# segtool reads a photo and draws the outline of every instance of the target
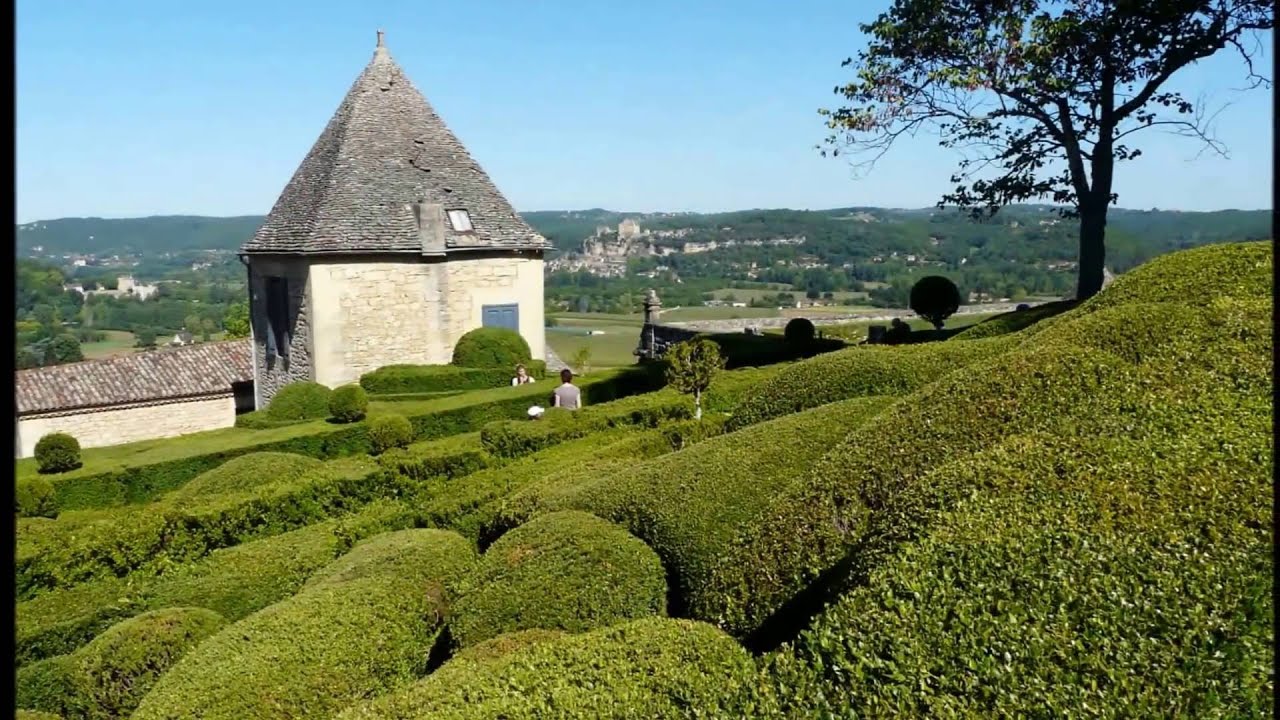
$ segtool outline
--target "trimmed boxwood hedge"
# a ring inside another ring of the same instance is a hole
[[[40,472],[50,474],[64,473],[81,467],[81,449],[78,440],[70,434],[56,432],[44,435],[37,442],[34,449],[34,455]]]
[[[359,383],[367,392],[376,395],[426,393],[493,388],[509,386],[515,372],[514,365],[488,368],[462,367],[454,365],[430,365],[397,364],[384,366],[361,376]],[[541,360],[530,360],[522,363],[534,380],[542,380],[546,374],[546,362]]]
[[[26,707],[58,713],[68,718],[106,720],[128,716],[159,677],[196,645],[226,625],[226,620],[214,612],[199,608],[168,608],[142,614],[114,625],[74,653],[23,667],[18,672],[18,702]],[[58,672],[48,673],[46,667],[58,667]]]
[[[366,540],[318,574],[300,593],[231,625],[196,648],[160,679],[132,717],[136,720],[199,716],[206,719],[312,717],[331,715],[354,701],[404,686],[426,670],[427,655],[448,602],[447,586],[475,566],[475,552],[463,538],[443,531],[418,529],[384,534]]]
[[[550,410],[539,420],[505,420],[488,424],[480,431],[481,442],[487,452],[494,456],[504,458],[517,458],[570,439],[583,437],[607,428],[631,426],[654,427],[665,422],[690,418],[693,413],[688,401],[673,391],[663,390],[656,392],[633,396],[593,406],[588,406],[576,412]]]
[[[450,660],[458,662],[483,662],[493,660],[538,643],[542,643],[559,639],[565,636],[565,632],[559,630],[531,629],[501,635],[461,649]]]
[[[693,617],[715,622],[737,636],[757,632],[770,616],[825,571],[836,565],[859,539],[870,511],[867,493],[901,487],[933,465],[998,438],[1015,422],[1019,428],[1054,428],[1068,433],[1083,409],[1108,388],[1125,367],[1121,361],[1104,353],[1076,348],[1044,348],[1032,353],[1011,353],[947,377],[886,410],[876,421],[856,430],[818,462],[808,476],[775,499],[757,522],[745,527],[729,552],[717,559],[709,580],[687,608]]]
[[[194,606],[215,611],[233,622],[295,593],[310,574],[329,563],[353,541],[378,532],[409,528],[415,519],[409,506],[393,500],[377,500],[350,514],[278,535],[215,551],[200,560],[171,567],[163,575],[102,578],[63,589],[51,591],[17,605],[16,661],[19,665],[74,651],[113,623],[149,609]]]
[[[846,400],[773,420],[604,476],[565,497],[543,499],[544,503],[584,510],[622,525],[655,549],[668,570],[672,588],[682,605],[688,604],[706,584],[716,559],[727,550],[744,526],[760,521],[760,514],[776,496],[801,478],[822,453],[879,413],[894,398],[876,397]]]
[[[906,394],[947,374],[977,361],[996,356],[1014,347],[1013,341],[1002,338],[966,343],[937,343],[899,347],[877,346],[858,347],[817,357],[782,369],[770,379],[758,385],[734,412],[730,427],[735,429],[839,400],[861,396]]]
[[[15,716],[16,720],[63,720],[63,718],[57,714],[23,709],[18,709]]]
[[[691,609],[695,617],[718,620],[738,634],[751,634],[800,590],[838,563],[855,566],[861,561],[854,549],[865,541],[868,519],[895,496],[913,487],[922,474],[944,462],[997,440],[1011,429],[1084,437],[1134,435],[1176,438],[1219,423],[1239,422],[1239,413],[1264,412],[1271,391],[1260,370],[1271,356],[1271,342],[1257,313],[1233,331],[1195,320],[1197,310],[1180,313],[1182,333],[1148,332],[1140,326],[1165,327],[1162,313],[1131,306],[1096,312],[1096,318],[1080,314],[1061,316],[1053,329],[1038,333],[1019,350],[950,376],[908,398],[829,453],[806,480],[774,503],[769,523],[747,529],[733,553],[721,558],[702,604]],[[1127,345],[1089,329],[1129,327],[1129,336],[1140,340]],[[1256,381],[1231,379],[1243,368],[1252,368]],[[1090,350],[1068,344],[1071,338],[1099,346]],[[1221,307],[1238,310],[1244,301],[1229,301]]]
[[[273,440],[143,465],[96,472],[83,468],[66,475],[50,476],[56,495],[56,507],[61,510],[110,507],[149,501],[232,458],[252,452],[289,452],[325,459],[368,453],[369,447],[366,423],[343,425],[316,422],[314,431]],[[409,417],[417,440],[429,440],[478,430],[489,421],[524,417],[528,407],[546,393],[546,388],[527,387],[521,388],[500,388],[443,400],[440,408]],[[661,363],[598,373],[580,381],[586,404],[592,405],[661,388],[663,383]],[[20,477],[18,486],[33,482],[35,477]],[[184,438],[175,438],[168,442],[182,444]]]
[[[164,501],[180,505],[188,505],[213,496],[265,490],[276,485],[291,483],[308,474],[318,472],[323,466],[323,461],[294,453],[263,452],[242,455],[198,476],[178,489],[164,496]]]
[[[509,720],[544,718],[611,718],[619,720],[638,718],[688,718],[693,711],[700,717],[753,717],[750,701],[756,677],[751,657],[731,639],[713,627],[692,621],[650,618],[547,642],[540,642],[492,660],[452,660],[426,678],[404,690],[356,706],[338,716],[342,720],[407,720],[426,717],[448,720],[505,718]]]
[[[541,516],[503,536],[486,550],[476,570],[454,586],[458,599],[448,624],[453,643],[464,648],[507,633],[535,629],[549,629],[575,633],[664,612],[667,589],[662,563],[652,549],[624,529],[588,513],[568,511]]]
[[[334,389],[330,397],[328,408],[330,417],[337,423],[350,423],[359,421],[365,417],[368,409],[368,397],[364,388],[357,384],[347,384]]]
[[[497,463],[484,449],[480,441],[480,433],[468,433],[414,444],[406,448],[394,448],[379,456],[378,461],[383,467],[419,482],[437,479],[453,479],[473,473]]]
[[[1119,276],[1105,291],[1093,297],[1081,306],[1082,313],[1137,302],[1164,302],[1197,304],[1207,299],[1224,297],[1261,299],[1270,297],[1272,290],[1273,244],[1269,241],[1248,242],[1207,245],[1160,256]]]
[[[383,470],[369,459],[347,458],[327,463],[288,482],[273,483],[259,490],[208,496],[177,505],[161,501],[148,506],[134,506],[99,512],[103,516],[82,524],[69,517],[61,532],[46,532],[26,543],[17,560],[17,586],[20,600],[44,590],[68,586],[97,577],[124,574],[144,568],[162,569],[171,563],[191,561],[219,548],[234,545],[256,537],[284,532],[359,506],[376,498],[400,496],[406,489],[403,477]]]
[[[1078,305],[1078,300],[1071,299],[1045,303],[1022,310],[1016,310],[996,315],[964,329],[947,339],[951,341],[974,340],[1016,333],[1041,321],[1059,315],[1072,309]]]
[[[639,433],[620,428],[563,443],[504,465],[483,470],[467,476],[464,482],[428,484],[420,504],[420,520],[424,525],[450,529],[478,542],[487,542],[500,534],[493,532],[502,498],[528,485],[545,479],[568,483],[598,475],[605,468],[612,468],[671,451],[670,443],[658,432]]]
[[[1081,713],[1143,717],[1270,717],[1274,710],[1271,648],[1273,643],[1271,464],[1267,423],[1260,413],[1249,430],[1219,425],[1212,435],[1154,445],[1141,439],[1119,441],[1020,437],[931,473],[929,497],[950,496],[955,504],[938,506],[926,532],[874,570],[867,581],[832,605],[794,643],[766,659],[766,717],[827,717],[852,707],[869,716],[1019,717]]]
[[[288,384],[278,390],[266,408],[237,415],[235,425],[242,428],[261,429],[280,427],[327,417],[331,391],[326,385],[310,381],[296,381]]]

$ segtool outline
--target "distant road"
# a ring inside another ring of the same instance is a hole
[[[787,317],[772,317],[768,318],[751,318],[665,322],[659,319],[659,324],[711,332],[728,332],[741,331],[748,327],[770,328],[775,327],[783,327],[793,318]],[[842,324],[853,322],[889,322],[896,318],[908,319],[916,316],[910,309],[876,309],[872,310],[855,311],[840,315],[816,314],[808,318],[817,326]],[[973,314],[993,314],[1014,311],[1019,304],[1031,306],[1042,305],[1044,301],[1033,302],[1029,301],[1024,303],[992,303],[962,306],[952,317]]]

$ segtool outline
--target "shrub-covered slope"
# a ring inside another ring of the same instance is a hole
[[[745,527],[767,520],[759,514],[773,499],[806,473],[812,463],[821,453],[874,416],[889,404],[893,398],[874,397],[846,400],[768,421],[600,478],[558,502],[563,506],[580,508],[623,525],[656,549],[670,573],[680,605],[688,606],[707,584],[714,561],[731,547],[733,539]]]
[[[1074,311],[1026,341],[1018,351],[970,367],[917,392],[833,449],[804,481],[774,504],[771,523],[747,529],[735,551],[723,559],[702,605],[691,608],[695,617],[721,622],[738,634],[754,632],[798,593],[840,564],[855,568],[866,561],[858,556],[871,518],[927,471],[1014,433],[1037,432],[1085,437],[1104,435],[1140,438],[1153,432],[1171,436],[1222,420],[1247,392],[1270,394],[1265,369],[1271,354],[1267,317],[1258,304],[1230,302],[1201,309],[1122,305],[1092,313]]]
[[[434,530],[407,530],[379,535],[364,542],[313,577],[306,588],[291,598],[268,607],[226,628],[191,652],[162,677],[134,714],[136,720],[183,717],[220,718],[289,718],[325,716],[359,699],[405,685],[425,670],[427,656],[447,604],[446,587],[471,569],[476,559],[470,544],[455,534]]]
[[[663,567],[655,552],[622,528],[584,512],[565,511],[541,516],[503,536],[486,550],[476,570],[456,585],[455,594],[458,598],[448,625],[452,639],[459,647],[467,647],[500,635],[523,630],[541,629],[579,632],[664,612],[667,590]]]

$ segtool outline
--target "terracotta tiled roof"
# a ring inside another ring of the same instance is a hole
[[[253,377],[249,339],[240,339],[144,352],[119,357],[17,371],[15,382],[17,411],[20,415],[116,405],[231,392],[231,383],[251,381]]]
[[[281,194],[262,226],[242,248],[244,253],[423,253],[423,244],[414,205],[422,203],[468,212],[473,231],[457,232],[449,225],[444,226],[444,250],[475,248],[546,249],[550,244],[523,220],[393,60],[380,41],[373,58],[357,80]]]

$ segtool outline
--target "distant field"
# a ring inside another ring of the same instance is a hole
[[[119,356],[133,353],[138,349],[133,346],[136,341],[133,333],[125,331],[105,330],[106,337],[103,341],[81,344],[81,351],[86,359],[99,359]]]
[[[575,354],[584,346],[591,350],[591,367],[602,368],[633,365],[637,361],[633,353],[639,342],[640,324],[617,324],[602,314],[599,320],[580,318],[558,319],[559,326],[546,328],[546,341],[563,361],[572,365]],[[603,331],[603,335],[587,335],[590,330]]]
[[[766,297],[776,297],[780,291],[776,290],[754,289],[722,289],[713,291],[712,295],[717,299],[724,299],[731,296],[742,302],[750,302],[756,299]],[[835,301],[858,300],[864,300],[867,296],[866,292],[841,291],[833,293]],[[805,293],[801,291],[790,291],[794,303],[806,301]]]
[[[836,337],[855,342],[865,339],[868,327],[875,324],[888,326],[888,321],[858,321],[831,325],[819,325],[818,330],[825,335]],[[964,328],[981,322],[1000,313],[975,313],[954,316],[944,325],[946,329]],[[914,317],[905,321],[914,330],[921,330],[932,329],[932,325],[922,318]],[[769,329],[768,332],[782,333],[782,329]]]

